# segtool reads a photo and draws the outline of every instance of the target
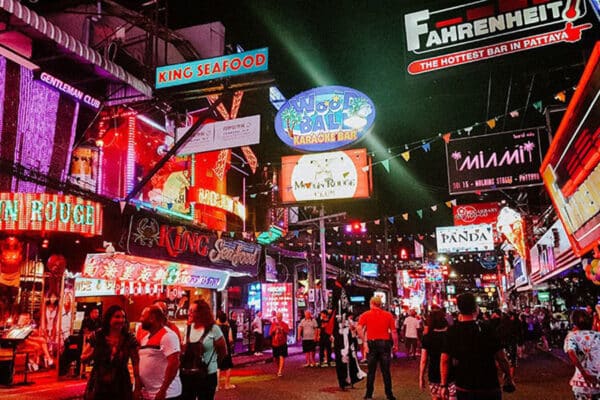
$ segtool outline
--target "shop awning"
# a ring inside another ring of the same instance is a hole
[[[86,278],[91,278],[121,282],[134,282],[144,284],[156,284],[222,290],[226,289],[230,276],[229,272],[186,264],[128,255],[121,253],[98,253],[87,255],[84,265],[82,276]]]

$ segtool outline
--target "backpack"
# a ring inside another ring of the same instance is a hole
[[[284,345],[287,344],[287,337],[284,330],[282,326],[278,324],[275,328],[274,334],[272,340],[272,346],[275,347],[279,347]]]

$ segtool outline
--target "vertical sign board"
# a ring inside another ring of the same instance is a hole
[[[582,256],[598,245],[600,238],[600,81],[600,42],[597,42],[571,101],[543,162],[540,170],[547,190],[562,221],[572,244],[576,255]]]
[[[526,130],[506,132],[450,140],[446,145],[448,180],[450,194],[470,193],[537,185],[543,184],[538,170],[542,159],[540,145],[540,128],[531,128]]]
[[[538,1],[516,0],[494,0],[492,1],[461,1],[445,2],[445,7],[440,6],[425,8],[420,1],[416,10],[404,15],[404,22],[409,74],[416,75],[481,61],[556,44],[580,42],[584,31],[592,28],[592,24],[582,22],[587,13],[587,5],[585,0],[550,0]]]

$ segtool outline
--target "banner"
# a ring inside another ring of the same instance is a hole
[[[493,233],[491,225],[487,224],[469,225],[456,227],[452,226],[446,227],[436,227],[436,233],[437,249],[438,253],[456,253],[467,252],[490,251],[494,249]]]
[[[487,203],[476,203],[453,206],[454,226],[464,225],[487,224],[495,224],[500,210],[498,203],[492,202]]]
[[[280,190],[283,203],[287,203],[303,201],[316,201],[347,198],[370,198],[372,187],[370,168],[365,169],[371,163],[365,148],[352,150],[313,154],[298,156],[290,156],[282,157],[282,165]]]
[[[133,255],[186,263],[198,266],[217,267],[230,270],[234,274],[257,276],[262,247],[258,244],[224,238],[219,238],[214,233],[200,230],[185,226],[172,225],[163,220],[153,216],[135,215],[131,217],[129,229],[124,234],[127,252]]]
[[[449,190],[450,194],[471,193],[537,185],[542,183],[539,171],[542,157],[540,145],[540,128],[532,128],[527,130],[506,132],[472,137],[453,139],[446,143],[446,152]]]
[[[410,74],[415,75],[486,60],[502,56],[561,43],[572,43],[580,41],[584,31],[592,28],[592,23],[581,23],[587,12],[586,0],[578,0],[534,1],[532,5],[526,0],[496,0],[492,1],[459,2],[455,1],[445,7],[439,6],[425,8],[419,3],[418,9],[404,15],[404,25],[409,64],[407,69]]]

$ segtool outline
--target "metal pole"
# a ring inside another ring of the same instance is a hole
[[[245,211],[246,209],[246,178],[244,175],[242,179],[243,180],[242,185],[243,186],[242,191],[242,202],[244,206]],[[242,231],[245,235],[246,229],[246,219],[248,217],[247,212],[246,210],[246,218],[243,219],[242,222]]]
[[[327,268],[326,257],[325,229],[324,206],[321,204],[319,223],[320,244],[321,254],[321,275],[322,297],[322,310],[327,309],[327,287],[326,283],[327,277],[326,266]]]

